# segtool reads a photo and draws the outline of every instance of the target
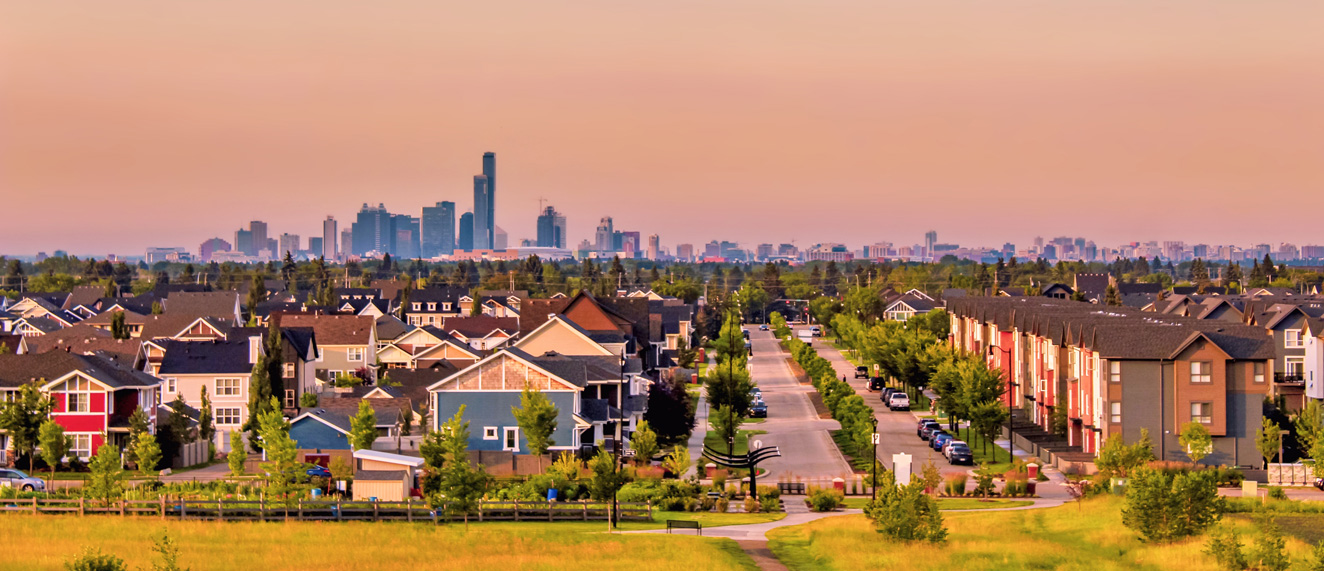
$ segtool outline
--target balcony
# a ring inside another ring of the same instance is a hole
[[[1274,382],[1278,384],[1291,384],[1304,385],[1304,374],[1301,372],[1276,372],[1274,375]]]

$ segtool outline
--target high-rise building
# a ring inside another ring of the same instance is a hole
[[[676,247],[676,257],[677,261],[685,262],[689,262],[693,261],[694,255],[694,245],[686,243],[684,244],[678,244]]]
[[[937,232],[932,230],[925,233],[925,252],[928,257],[936,259],[934,255],[934,247],[937,241]]]
[[[199,258],[204,262],[210,262],[212,258],[213,253],[218,252],[231,251],[231,244],[220,238],[212,238],[201,243],[199,250]]]
[[[485,213],[486,217],[483,222],[487,235],[486,242],[490,247],[496,243],[495,204],[496,182],[496,165],[494,152],[485,152],[482,161],[483,174],[486,178],[487,198]]]
[[[353,233],[352,228],[345,228],[340,231],[339,246],[337,260],[346,260],[352,255]]]
[[[623,231],[618,233],[621,235],[620,244],[618,250],[624,252],[628,252],[630,258],[637,257],[635,254],[643,250],[643,246],[641,233],[637,231]]]
[[[456,245],[455,236],[455,203],[447,201],[437,202],[435,207],[423,207],[421,225],[422,232],[421,249],[423,258],[432,258],[442,255],[449,255],[453,253]]]
[[[419,257],[420,245],[420,219],[412,216],[399,214],[390,215],[392,241],[387,252],[400,259],[411,259]]]
[[[474,250],[474,215],[470,212],[465,212],[459,217],[457,249],[467,252]]]
[[[647,259],[653,260],[657,260],[660,256],[661,249],[660,244],[660,238],[658,234],[653,234],[648,237],[648,243],[646,253]]]
[[[490,198],[489,182],[486,175],[475,175],[474,180],[473,198],[474,202],[472,237],[472,250],[479,250],[491,249],[494,235],[486,225],[489,218]]]
[[[337,245],[337,221],[331,216],[327,216],[326,220],[323,222],[322,245],[319,252],[314,250],[314,254],[319,254],[324,257],[326,261],[334,261],[338,259],[339,255],[339,251]]]
[[[614,244],[614,228],[613,219],[608,216],[601,219],[595,233],[595,249],[602,253],[615,251]]]
[[[565,216],[557,212],[553,206],[547,206],[537,220],[537,239],[536,243],[538,247],[544,247],[565,248],[567,243],[565,232],[566,221]]]
[[[279,249],[276,256],[278,258],[283,258],[287,252],[292,255],[300,251],[301,237],[297,235],[286,233],[280,235],[278,247]]]
[[[494,228],[494,235],[493,250],[503,251],[507,249],[508,245],[508,235],[500,226]]]
[[[252,234],[252,245],[254,251],[249,255],[256,255],[261,249],[269,249],[269,241],[267,224],[262,221],[251,221],[249,229]]]
[[[774,251],[772,243],[762,243],[757,245],[756,250],[756,258],[759,260],[765,260],[773,256]]]
[[[248,256],[253,256],[257,254],[257,249],[254,244],[253,235],[250,230],[240,229],[235,232],[234,249]]]
[[[393,235],[390,215],[382,204],[372,208],[365,202],[352,225],[353,240],[351,252],[355,255],[361,255],[371,252],[387,253],[390,249]]]
[[[308,241],[308,246],[307,250],[311,256],[320,256],[324,250],[323,245],[324,237],[316,236],[311,236]]]

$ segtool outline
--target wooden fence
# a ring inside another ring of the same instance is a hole
[[[376,521],[437,522],[446,520],[445,514],[434,511],[425,502],[409,500],[401,502],[300,500],[288,506],[263,500],[224,500],[220,501],[167,499],[149,500],[121,500],[109,503],[83,499],[32,499],[0,500],[0,512],[36,514],[73,514],[81,516],[91,514],[153,516],[163,519],[230,521]],[[478,514],[469,516],[471,521],[606,521],[610,513],[610,504],[598,502],[549,502],[485,501],[480,503]],[[652,521],[651,503],[619,503],[619,517],[620,521]]]

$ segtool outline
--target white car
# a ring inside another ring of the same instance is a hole
[[[898,391],[890,396],[887,402],[889,409],[894,411],[899,410],[910,410],[910,402],[908,396],[905,392]]]

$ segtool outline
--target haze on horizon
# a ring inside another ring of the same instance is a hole
[[[725,239],[743,242],[919,243],[925,230],[937,229],[941,241],[975,245],[1026,244],[1032,236],[1081,235],[1105,245],[1148,239],[1211,243],[1317,243],[1324,184],[1324,3],[1302,0],[1267,3],[1113,0],[901,3],[860,1],[470,2],[231,1],[224,2],[120,1],[0,3],[0,194],[8,216],[0,234],[0,253],[75,252],[139,254],[146,245],[190,247],[260,218],[274,231],[314,236],[328,213],[346,223],[364,201],[417,215],[420,207],[446,199],[471,208],[471,182],[485,150],[498,155],[497,221],[514,243],[532,236],[540,196],[569,216],[571,245],[590,235],[600,216],[612,215],[618,228],[661,234],[664,245]]]

